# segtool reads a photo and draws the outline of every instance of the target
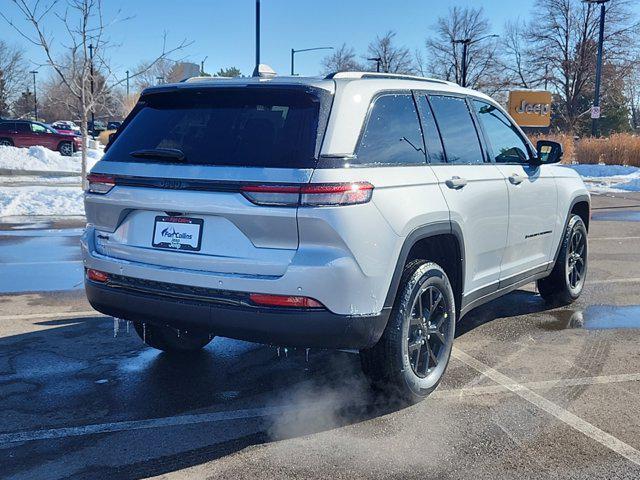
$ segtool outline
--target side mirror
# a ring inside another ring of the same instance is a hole
[[[538,165],[557,163],[561,161],[563,154],[563,148],[561,144],[557,142],[545,140],[539,140],[537,143],[537,158],[532,162]]]

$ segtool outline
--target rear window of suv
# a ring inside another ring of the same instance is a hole
[[[132,152],[143,150],[168,149],[180,150],[184,155],[184,160],[172,162],[184,164],[285,168],[315,168],[332,95],[319,89],[306,88],[242,87],[230,88],[215,87],[203,89],[187,89],[145,94],[104,157],[106,161],[142,162],[155,163],[163,161],[153,158],[140,158],[132,156]]]

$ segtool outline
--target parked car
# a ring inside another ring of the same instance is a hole
[[[53,123],[50,126],[60,133],[71,134],[81,136],[81,131],[80,127],[71,121],[57,121]]]
[[[81,139],[74,135],[60,133],[47,125],[37,122],[22,120],[10,120],[0,122],[0,146],[10,146],[21,147],[42,146],[50,149],[59,151],[63,156],[71,156],[74,152],[82,149]]]
[[[101,132],[106,131],[107,127],[106,123],[100,120],[96,120],[95,123],[94,123],[90,121],[87,123],[87,128],[89,135],[91,135],[95,137],[99,136]]]
[[[122,124],[122,122],[120,121],[111,121],[107,123],[107,125],[106,129],[110,131],[115,131],[119,129]]]
[[[501,106],[486,95],[444,81],[398,75],[350,72],[333,74],[324,79],[298,78],[248,78],[148,88],[91,173],[85,203],[88,225],[82,239],[86,292],[91,305],[100,312],[131,321],[146,345],[175,354],[201,349],[216,335],[280,346],[359,349],[364,371],[374,383],[411,403],[435,390],[447,368],[458,321],[472,309],[533,281],[544,299],[561,303],[573,302],[581,294],[587,271],[587,234],[590,216],[590,195],[575,170],[556,165],[563,153],[560,144],[541,140],[535,148]]]

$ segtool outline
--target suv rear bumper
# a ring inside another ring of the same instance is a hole
[[[190,298],[174,297],[163,292],[153,293],[117,288],[86,280],[85,287],[88,299],[93,308],[105,314],[128,320],[170,326],[179,329],[194,329],[203,330],[219,336],[260,343],[296,347],[346,349],[363,349],[375,345],[383,333],[390,312],[386,308],[378,315],[363,316],[341,315],[322,309],[311,310],[256,307],[241,305],[228,305]]]

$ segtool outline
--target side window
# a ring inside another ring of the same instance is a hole
[[[44,126],[37,124],[32,123],[31,126],[31,128],[32,132],[37,133],[46,133],[47,131],[47,130]]]
[[[363,164],[384,164],[399,165],[424,164],[425,160],[422,136],[417,113],[412,95],[408,94],[398,94],[396,95],[384,95],[376,99],[371,109],[365,129],[356,152],[358,158],[357,162]]]
[[[31,131],[29,125],[26,123],[19,123],[19,122],[15,124],[16,126],[16,131],[20,133],[27,133]]]
[[[477,132],[466,102],[463,98],[435,95],[429,97],[442,138],[448,163],[457,164],[484,164],[484,158]]]
[[[527,144],[522,138],[516,128],[508,118],[498,109],[494,106],[482,101],[474,100],[473,102],[478,118],[485,132],[492,151],[492,155],[497,163],[527,163],[529,157]]]
[[[432,110],[427,98],[425,95],[420,95],[418,103],[421,116],[424,136],[429,163],[446,163],[446,159],[437,125],[436,124]]]

